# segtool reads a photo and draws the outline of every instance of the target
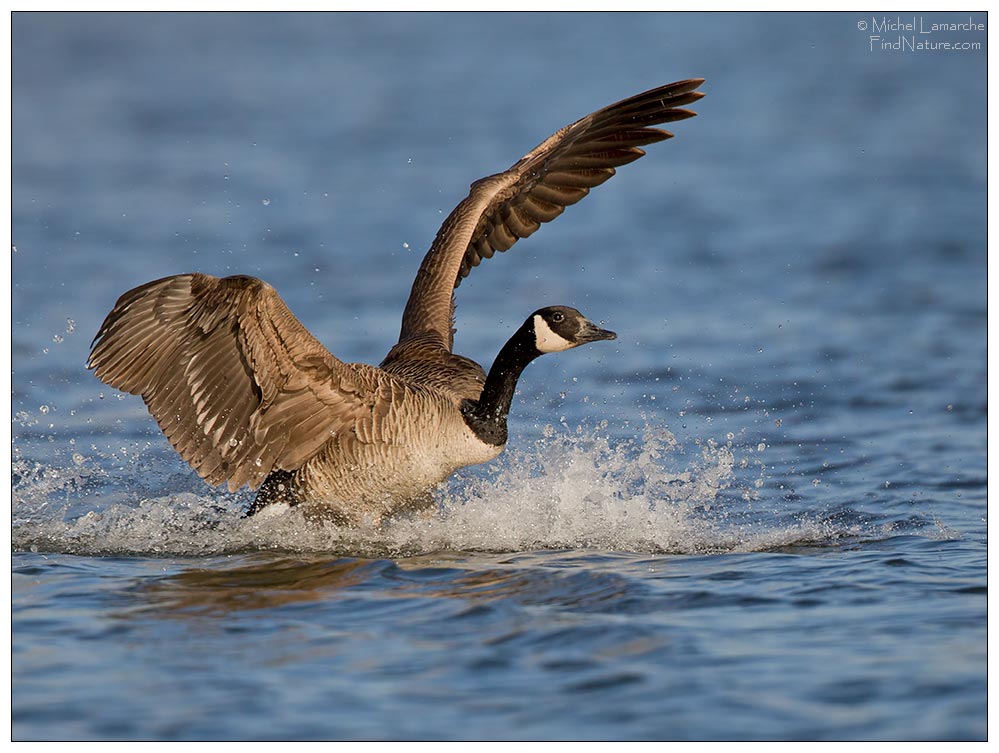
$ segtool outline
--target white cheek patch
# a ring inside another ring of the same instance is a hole
[[[570,342],[552,330],[544,319],[544,318],[536,314],[534,320],[535,343],[537,350],[543,353],[560,352],[575,347],[575,343]]]

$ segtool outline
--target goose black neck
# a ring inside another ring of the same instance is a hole
[[[507,437],[507,419],[518,379],[526,366],[542,353],[534,346],[533,332],[526,323],[503,347],[497,356],[489,372],[480,397],[477,401],[465,400],[462,405],[462,412],[468,425],[483,442],[498,446],[505,444]]]

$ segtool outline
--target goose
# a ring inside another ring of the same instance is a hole
[[[255,277],[240,275],[221,278],[197,272],[166,277],[131,289],[119,298],[95,335],[87,365],[108,386],[140,396],[176,452],[211,486],[226,483],[231,493],[245,486],[257,492],[248,515],[275,504],[297,506],[346,525],[378,524],[388,516],[433,505],[430,491],[461,467],[488,462],[498,456],[507,442],[507,418],[518,379],[526,366],[538,356],[617,337],[569,306],[546,306],[533,312],[502,347],[488,373],[474,361],[453,352],[455,289],[479,262],[527,237],[615,174],[615,169],[645,155],[642,147],[673,137],[671,132],[651,127],[696,115],[683,107],[700,99],[702,79],[689,79],[662,86],[612,104],[560,129],[505,171],[478,180],[441,226],[418,271],[405,307],[399,338],[379,366],[339,361],[301,324],[271,285]]]

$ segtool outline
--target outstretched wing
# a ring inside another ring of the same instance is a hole
[[[670,138],[673,134],[650,126],[689,118],[697,114],[681,107],[704,96],[695,90],[704,79],[690,79],[650,90],[599,110],[556,132],[506,171],[474,182],[468,195],[445,220],[419,270],[404,313],[400,341],[429,334],[449,351],[453,340],[453,291],[481,260],[513,246],[519,238],[525,238],[588,194],[589,190],[614,176],[616,167],[629,163],[646,154],[640,147]]]
[[[363,442],[379,441],[381,423],[400,384],[364,365],[347,365],[331,355],[295,317],[269,284],[247,276],[220,278],[197,273],[174,276],[154,281],[123,294],[96,335],[88,365],[100,379],[114,388],[140,395],[179,455],[213,486],[225,481],[233,492],[245,483],[255,490],[273,469],[296,470],[337,432]]]

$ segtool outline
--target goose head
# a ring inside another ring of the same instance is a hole
[[[566,306],[549,306],[535,311],[524,324],[525,334],[529,333],[533,340],[533,346],[541,354],[567,350],[590,342],[616,339],[616,333],[598,327],[574,308]]]

